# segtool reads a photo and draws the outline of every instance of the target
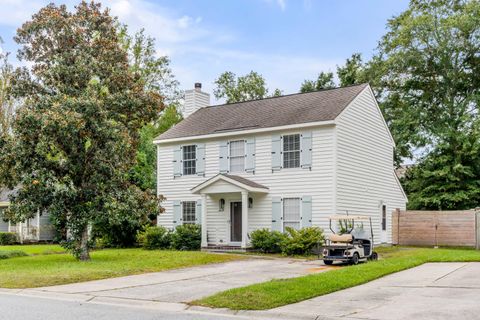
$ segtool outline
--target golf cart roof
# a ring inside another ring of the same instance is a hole
[[[328,218],[331,220],[368,220],[372,218],[370,216],[362,215],[333,215]]]

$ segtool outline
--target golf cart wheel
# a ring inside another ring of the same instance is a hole
[[[359,262],[359,254],[356,252],[355,252],[352,257],[351,262],[353,265],[357,265]]]
[[[332,265],[333,263],[333,261],[331,260],[323,260],[323,263],[326,265]]]
[[[378,256],[377,252],[372,252],[371,258],[369,258],[373,261],[374,261],[378,260]]]

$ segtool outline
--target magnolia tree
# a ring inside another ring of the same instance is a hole
[[[58,6],[51,4],[43,8],[18,29],[15,40],[21,47],[17,56],[31,65],[30,69],[17,70],[14,82],[14,92],[22,101],[13,128],[14,140],[4,136],[0,141],[0,161],[3,167],[0,174],[4,184],[20,185],[21,188],[6,216],[12,221],[21,221],[31,217],[33,213],[48,211],[57,230],[68,230],[65,245],[79,260],[89,260],[89,226],[98,220],[117,221],[140,218],[146,214],[156,214],[160,212],[158,200],[152,195],[141,190],[130,182],[128,172],[134,166],[139,135],[139,129],[156,118],[163,108],[163,98],[154,90],[150,90],[141,74],[131,67],[118,21],[98,4],[82,2],[70,13],[64,5]]]

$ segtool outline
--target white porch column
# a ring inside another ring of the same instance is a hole
[[[201,194],[202,203],[201,205],[202,209],[201,216],[201,248],[206,247],[208,246],[207,235],[207,195],[205,194]]]
[[[241,192],[242,198],[242,239],[241,246],[242,248],[246,248],[248,244],[248,193],[247,191],[243,191]]]
[[[40,220],[40,210],[37,210],[37,241],[40,241],[40,234],[41,230],[40,227],[41,229]]]

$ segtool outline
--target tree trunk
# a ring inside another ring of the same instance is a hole
[[[79,260],[82,261],[89,261],[90,259],[88,244],[89,237],[88,232],[88,224],[84,229],[82,233],[82,235],[80,243],[80,247]]]

